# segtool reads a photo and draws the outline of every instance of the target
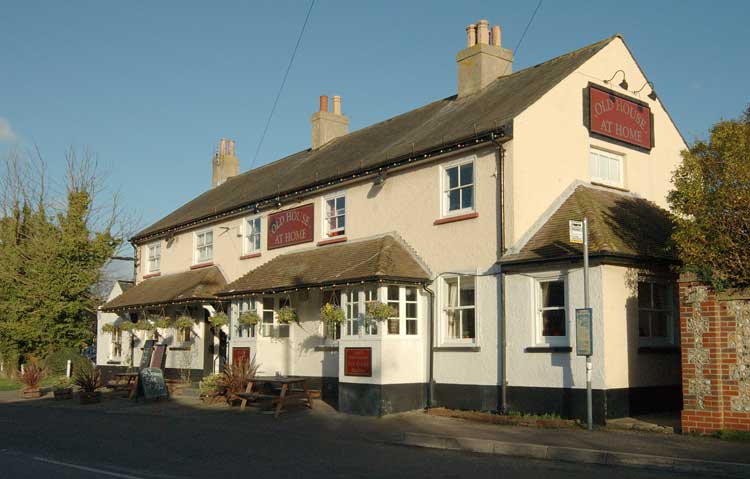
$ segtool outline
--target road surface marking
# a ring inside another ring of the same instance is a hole
[[[85,471],[122,479],[143,479],[143,477],[113,472],[105,470],[58,461],[37,456],[33,456],[32,459],[41,462],[62,466]]]

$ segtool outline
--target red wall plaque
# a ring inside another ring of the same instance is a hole
[[[351,348],[347,347],[345,350],[345,375],[351,376],[372,377],[372,357],[371,348]]]
[[[589,127],[590,133],[594,133],[647,149],[651,149],[653,145],[652,138],[652,118],[650,108],[646,105],[634,99],[629,99],[590,85],[589,90]]]
[[[232,349],[232,364],[238,364],[244,362],[249,364],[250,360],[250,347],[236,347]]]
[[[272,214],[268,216],[268,234],[267,249],[273,249],[313,241],[314,239],[314,204],[306,205]]]

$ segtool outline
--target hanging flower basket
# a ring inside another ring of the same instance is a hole
[[[153,323],[149,321],[144,319],[140,319],[135,323],[134,328],[135,329],[139,331],[152,331],[156,328],[155,327]]]
[[[255,325],[259,323],[261,318],[255,310],[247,310],[249,311],[242,312],[239,316],[238,321],[241,326],[251,326]]]
[[[170,327],[172,322],[172,318],[168,316],[161,316],[153,320],[153,323],[156,328],[162,329],[166,329]]]
[[[277,316],[279,322],[281,323],[288,324],[292,322],[298,322],[298,317],[296,311],[292,308],[288,306],[284,306],[278,311]]]
[[[181,315],[175,320],[174,325],[175,328],[182,329],[192,328],[194,324],[194,321],[192,317],[187,315]]]
[[[367,302],[367,313],[370,318],[377,321],[383,321],[393,317],[398,316],[398,311],[393,307],[387,304],[377,301]]]
[[[135,328],[135,323],[129,320],[125,320],[118,325],[121,331],[127,331],[129,332],[134,330]]]
[[[115,328],[114,324],[110,323],[107,323],[102,326],[101,331],[104,333],[112,334],[114,332]]]
[[[215,315],[208,318],[208,322],[215,328],[218,329],[229,324],[229,319],[226,313],[220,312]]]
[[[334,325],[343,323],[346,319],[345,314],[342,308],[336,305],[330,303],[326,303],[320,310],[320,317],[321,321],[327,324],[334,324]]]

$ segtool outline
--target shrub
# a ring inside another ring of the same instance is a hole
[[[37,389],[41,381],[46,377],[46,373],[45,369],[35,358],[31,358],[24,366],[23,372],[20,373],[19,380],[25,385],[27,389]]]
[[[100,372],[90,363],[83,367],[77,370],[74,376],[74,384],[80,388],[83,392],[92,393],[102,386]]]
[[[251,379],[255,377],[258,369],[254,358],[250,361],[241,361],[227,365],[221,375],[220,384],[230,395],[245,391],[247,386]]]
[[[225,389],[222,382],[222,374],[218,373],[214,373],[203,378],[199,383],[199,388],[201,395],[214,396],[220,395],[224,393]]]
[[[88,359],[82,356],[78,350],[71,348],[64,348],[52,352],[48,354],[44,361],[44,365],[45,367],[51,375],[56,376],[64,375],[66,373],[67,365],[67,361],[71,360],[73,372],[90,363]]]

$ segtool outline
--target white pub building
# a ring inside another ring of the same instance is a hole
[[[512,52],[501,45],[500,29],[482,20],[467,27],[467,46],[457,54],[457,94],[351,133],[339,97],[321,97],[320,110],[312,115],[312,147],[240,174],[233,142],[222,140],[213,161],[212,188],[132,237],[137,259],[135,284],[100,308],[99,364],[107,374],[138,362],[146,335],[167,346],[166,375],[189,369],[194,380],[233,361],[254,357],[264,375],[305,376],[340,412],[375,415],[433,406],[481,410],[556,413],[566,417],[585,417],[585,358],[576,355],[574,313],[583,303],[582,245],[569,241],[568,221],[588,218],[590,234],[594,420],[598,422],[621,415],[680,408],[680,360],[672,254],[666,245],[672,228],[665,207],[672,173],[686,144],[621,36],[617,35],[514,73]],[[123,323],[156,317],[182,318],[182,323],[152,332],[135,332],[133,341],[120,331]],[[339,325],[321,321],[321,308],[328,304],[344,312]],[[389,318],[373,318],[370,304],[390,305]],[[211,327],[209,317],[225,312],[231,320],[226,327]],[[239,321],[242,313],[254,311],[257,322]]]

